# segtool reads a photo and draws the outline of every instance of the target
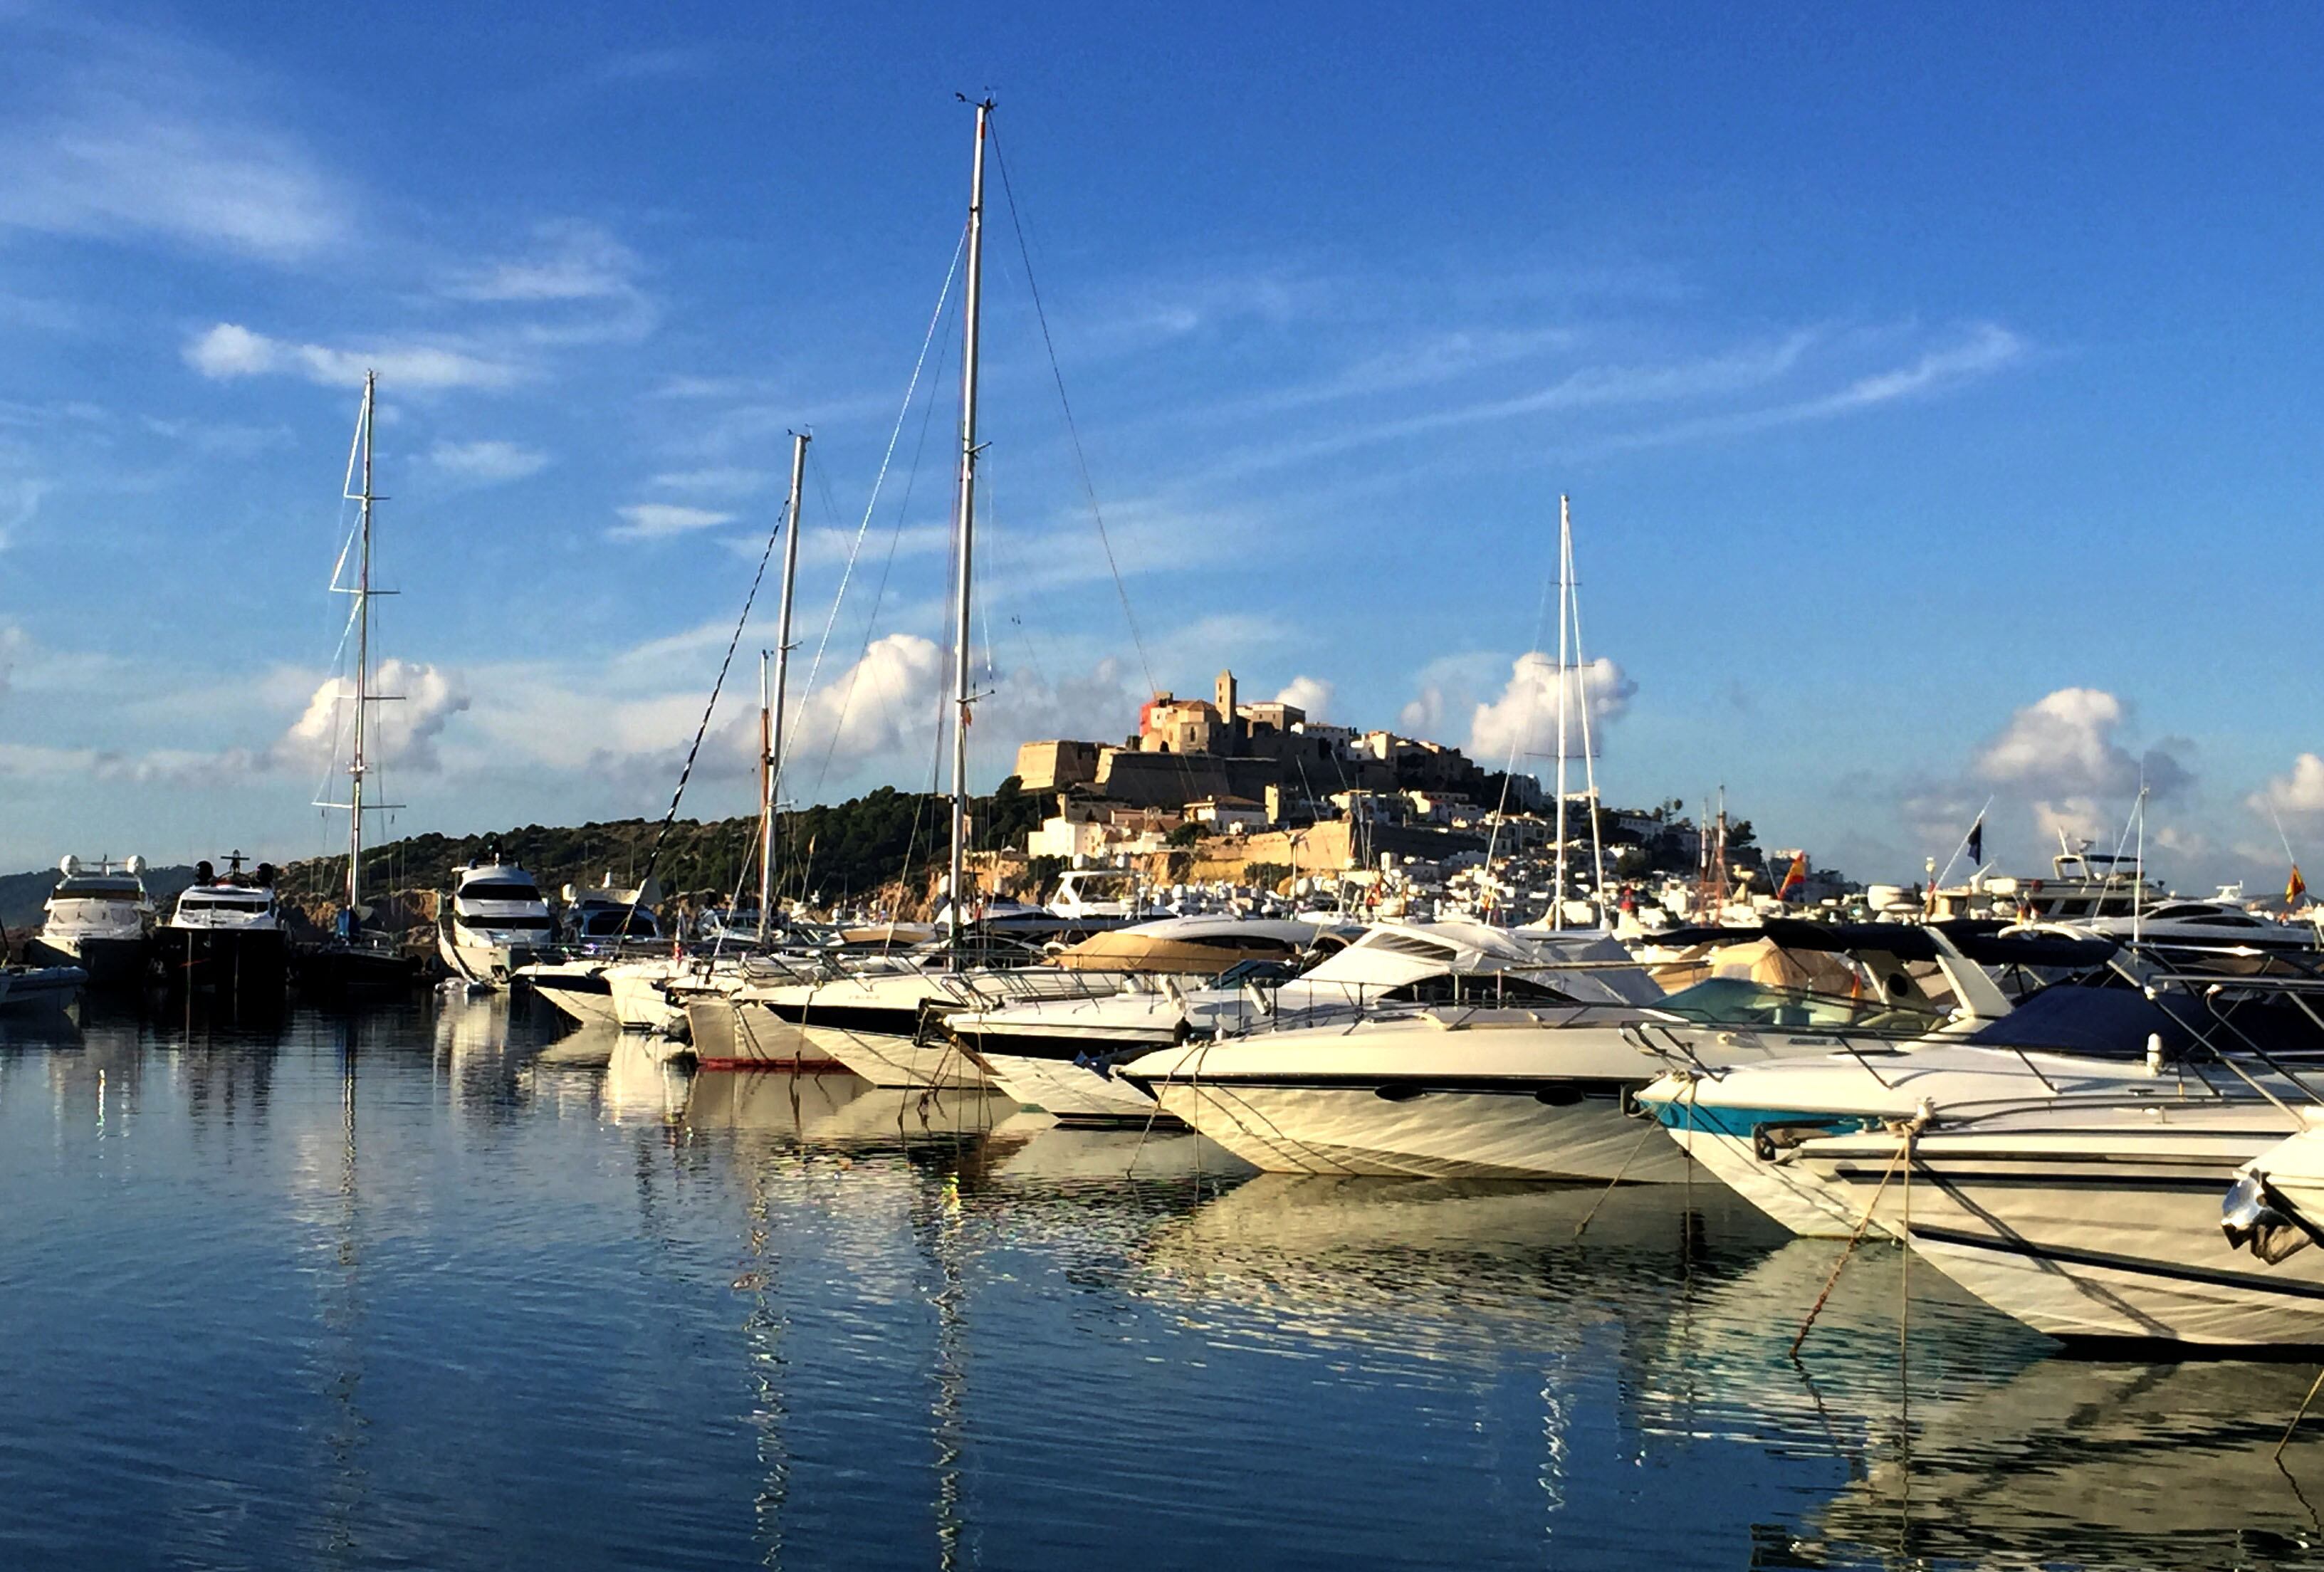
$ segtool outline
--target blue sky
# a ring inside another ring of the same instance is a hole
[[[1548,711],[1517,659],[1536,646],[1559,492],[1572,492],[1608,795],[1700,800],[1721,785],[1768,839],[1880,878],[1943,857],[1988,795],[1997,860],[2034,871],[2056,824],[2116,836],[2144,772],[2150,849],[2175,880],[2282,878],[2272,806],[2298,846],[2324,846],[2324,746],[2303,668],[2314,626],[2319,127],[2307,74],[2324,23],[2291,6],[2185,20],[2170,8],[1798,8],[1774,21],[1726,9],[1200,7],[1106,15],[1079,8],[467,9],[95,8],[0,5],[0,867],[108,850],[175,860],[240,845],[291,857],[339,838],[311,805],[328,744],[340,483],[362,368],[381,371],[383,648],[409,701],[390,721],[397,832],[659,812],[778,507],[789,429],[815,432],[800,602],[799,798],[929,778],[940,673],[955,326],[942,324],[909,413],[899,413],[960,235],[971,129],[954,91],[988,89],[1059,359],[1139,638],[1133,639],[1090,518],[1002,194],[989,230],[981,779],[998,778],[1022,737],[1122,733],[1147,684],[1202,692],[1223,663],[1261,697],[1296,685],[1333,720],[1530,752]],[[752,653],[770,639],[763,596],[688,808],[745,811]],[[892,431],[897,449],[841,610],[831,605]]]

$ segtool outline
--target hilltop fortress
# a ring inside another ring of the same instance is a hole
[[[1536,814],[1544,805],[1543,789],[1530,775],[1488,772],[1454,748],[1425,740],[1312,721],[1299,706],[1277,701],[1241,702],[1232,671],[1221,671],[1209,700],[1157,692],[1140,708],[1138,731],[1119,745],[1072,740],[1033,740],[1019,748],[1015,771],[1021,791],[1054,798],[1056,811],[1029,837],[1028,852],[1081,860],[1157,850],[1164,837],[1190,823],[1209,835],[1249,838],[1252,856],[1273,850],[1290,861],[1287,846],[1271,843],[1295,834],[1308,844],[1303,865],[1314,869],[1351,866],[1361,850],[1437,858],[1482,842],[1492,814]]]

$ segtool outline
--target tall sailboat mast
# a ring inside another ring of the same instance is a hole
[[[1570,546],[1570,500],[1562,493],[1560,502],[1560,547],[1558,574],[1559,621],[1555,674],[1556,681],[1555,875],[1553,888],[1552,928],[1562,929],[1563,925],[1568,871],[1567,831],[1568,697],[1567,654],[1571,589],[1569,582]]]
[[[364,780],[366,769],[367,712],[371,696],[368,690],[368,622],[373,536],[373,434],[376,372],[367,369],[360,419],[362,434],[359,539],[355,613],[355,699],[349,771],[351,783],[346,903],[349,933],[359,923]]]
[[[778,790],[783,743],[783,722],[788,657],[792,645],[792,610],[799,544],[804,467],[809,434],[795,432],[789,491],[784,526],[787,532],[779,609],[772,689],[768,693],[762,659],[761,801],[758,938],[763,942],[768,936],[772,909],[771,869]]]
[[[987,98],[976,104],[975,142],[966,244],[964,305],[964,356],[961,411],[961,461],[956,513],[953,759],[951,802],[952,831],[947,888],[952,966],[961,967],[965,893],[964,873],[968,817],[967,777],[971,695],[971,592],[973,549],[975,467],[978,450],[976,426],[981,308],[982,233],[988,121],[994,104]]]

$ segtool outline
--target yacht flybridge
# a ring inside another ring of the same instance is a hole
[[[26,944],[26,961],[37,967],[77,967],[85,973],[92,988],[133,987],[146,980],[152,961],[156,909],[143,884],[144,860],[134,856],[119,865],[103,858],[89,865],[69,854],[60,861],[60,878],[45,904],[42,927]]]
[[[555,935],[549,907],[531,875],[514,860],[503,859],[497,845],[492,845],[475,860],[454,871],[452,887],[442,898],[438,920],[438,948],[445,966],[473,988],[494,990],[507,986],[512,972],[553,951]]]
[[[285,979],[286,938],[274,887],[275,869],[263,861],[246,874],[243,865],[251,860],[238,850],[228,854],[224,875],[208,860],[198,863],[195,883],[181,893],[158,935],[165,978],[173,987],[257,1006],[281,1003]]]

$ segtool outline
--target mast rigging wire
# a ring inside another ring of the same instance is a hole
[[[673,795],[648,857],[643,877],[637,880],[621,930],[626,937],[646,886],[653,879],[658,863],[705,739],[733,656],[762,583],[765,568],[784,528],[797,529],[797,520],[788,517],[790,510],[787,502],[762,549],[745,601],[724,652],[705,711],[681,769]]]
[[[1149,694],[1159,691],[1103,518],[1089,465],[1071,405],[1033,265],[1019,205],[1016,201],[997,124],[990,133],[1012,226],[1026,272],[1027,282],[1083,486],[1101,544]],[[1231,726],[1232,716],[1224,719]]]

